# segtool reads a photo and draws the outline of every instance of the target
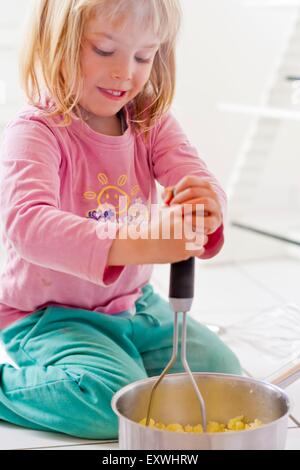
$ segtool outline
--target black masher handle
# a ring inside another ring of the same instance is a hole
[[[175,263],[171,263],[170,273],[169,298],[188,299],[193,299],[194,295],[194,288],[195,266],[195,258],[191,257],[190,259]]]

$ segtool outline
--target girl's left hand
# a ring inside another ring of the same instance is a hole
[[[210,183],[196,176],[187,176],[178,182],[178,184],[172,187],[166,187],[162,195],[165,204],[171,205],[178,204],[193,204],[193,230],[196,226],[195,218],[196,216],[196,204],[204,204],[204,224],[205,234],[208,235],[214,233],[223,223],[222,209],[216,193],[213,189]]]

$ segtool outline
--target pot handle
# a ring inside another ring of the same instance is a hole
[[[282,388],[286,388],[289,385],[293,383],[298,379],[300,378],[300,359],[298,358],[287,365],[271,376],[270,376],[265,380],[267,381]]]

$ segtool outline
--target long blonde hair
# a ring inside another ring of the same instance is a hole
[[[181,9],[179,0],[35,0],[34,7],[29,19],[29,23],[26,32],[26,46],[20,53],[20,73],[21,83],[30,104],[39,106],[42,92],[45,88],[54,103],[50,110],[45,110],[46,116],[60,116],[62,120],[61,126],[69,125],[72,121],[72,114],[77,111],[83,85],[80,60],[81,50],[86,22],[95,14],[95,9],[99,10],[108,20],[113,21],[122,15],[131,12],[160,38],[160,47],[155,57],[149,81],[139,95],[134,98],[131,103],[131,124],[134,130],[148,135],[149,131],[160,117],[169,110],[174,97],[176,84],[176,44],[181,22]]]

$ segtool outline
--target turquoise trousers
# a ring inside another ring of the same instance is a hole
[[[80,309],[50,306],[25,317],[0,332],[0,338],[5,345],[8,353],[20,368],[17,369],[8,364],[0,364],[0,419],[30,429],[59,432],[82,438],[97,439],[116,439],[118,432],[117,418],[111,407],[112,396],[122,387],[132,382],[160,374],[170,359],[172,351],[174,314],[168,302],[156,294],[149,283],[143,289],[142,296],[135,302],[136,313],[133,317],[128,311],[117,315],[111,315]],[[241,374],[240,363],[233,353],[216,335],[189,316],[187,327],[187,358],[192,371],[205,371]],[[179,357],[171,373],[183,371]]]

